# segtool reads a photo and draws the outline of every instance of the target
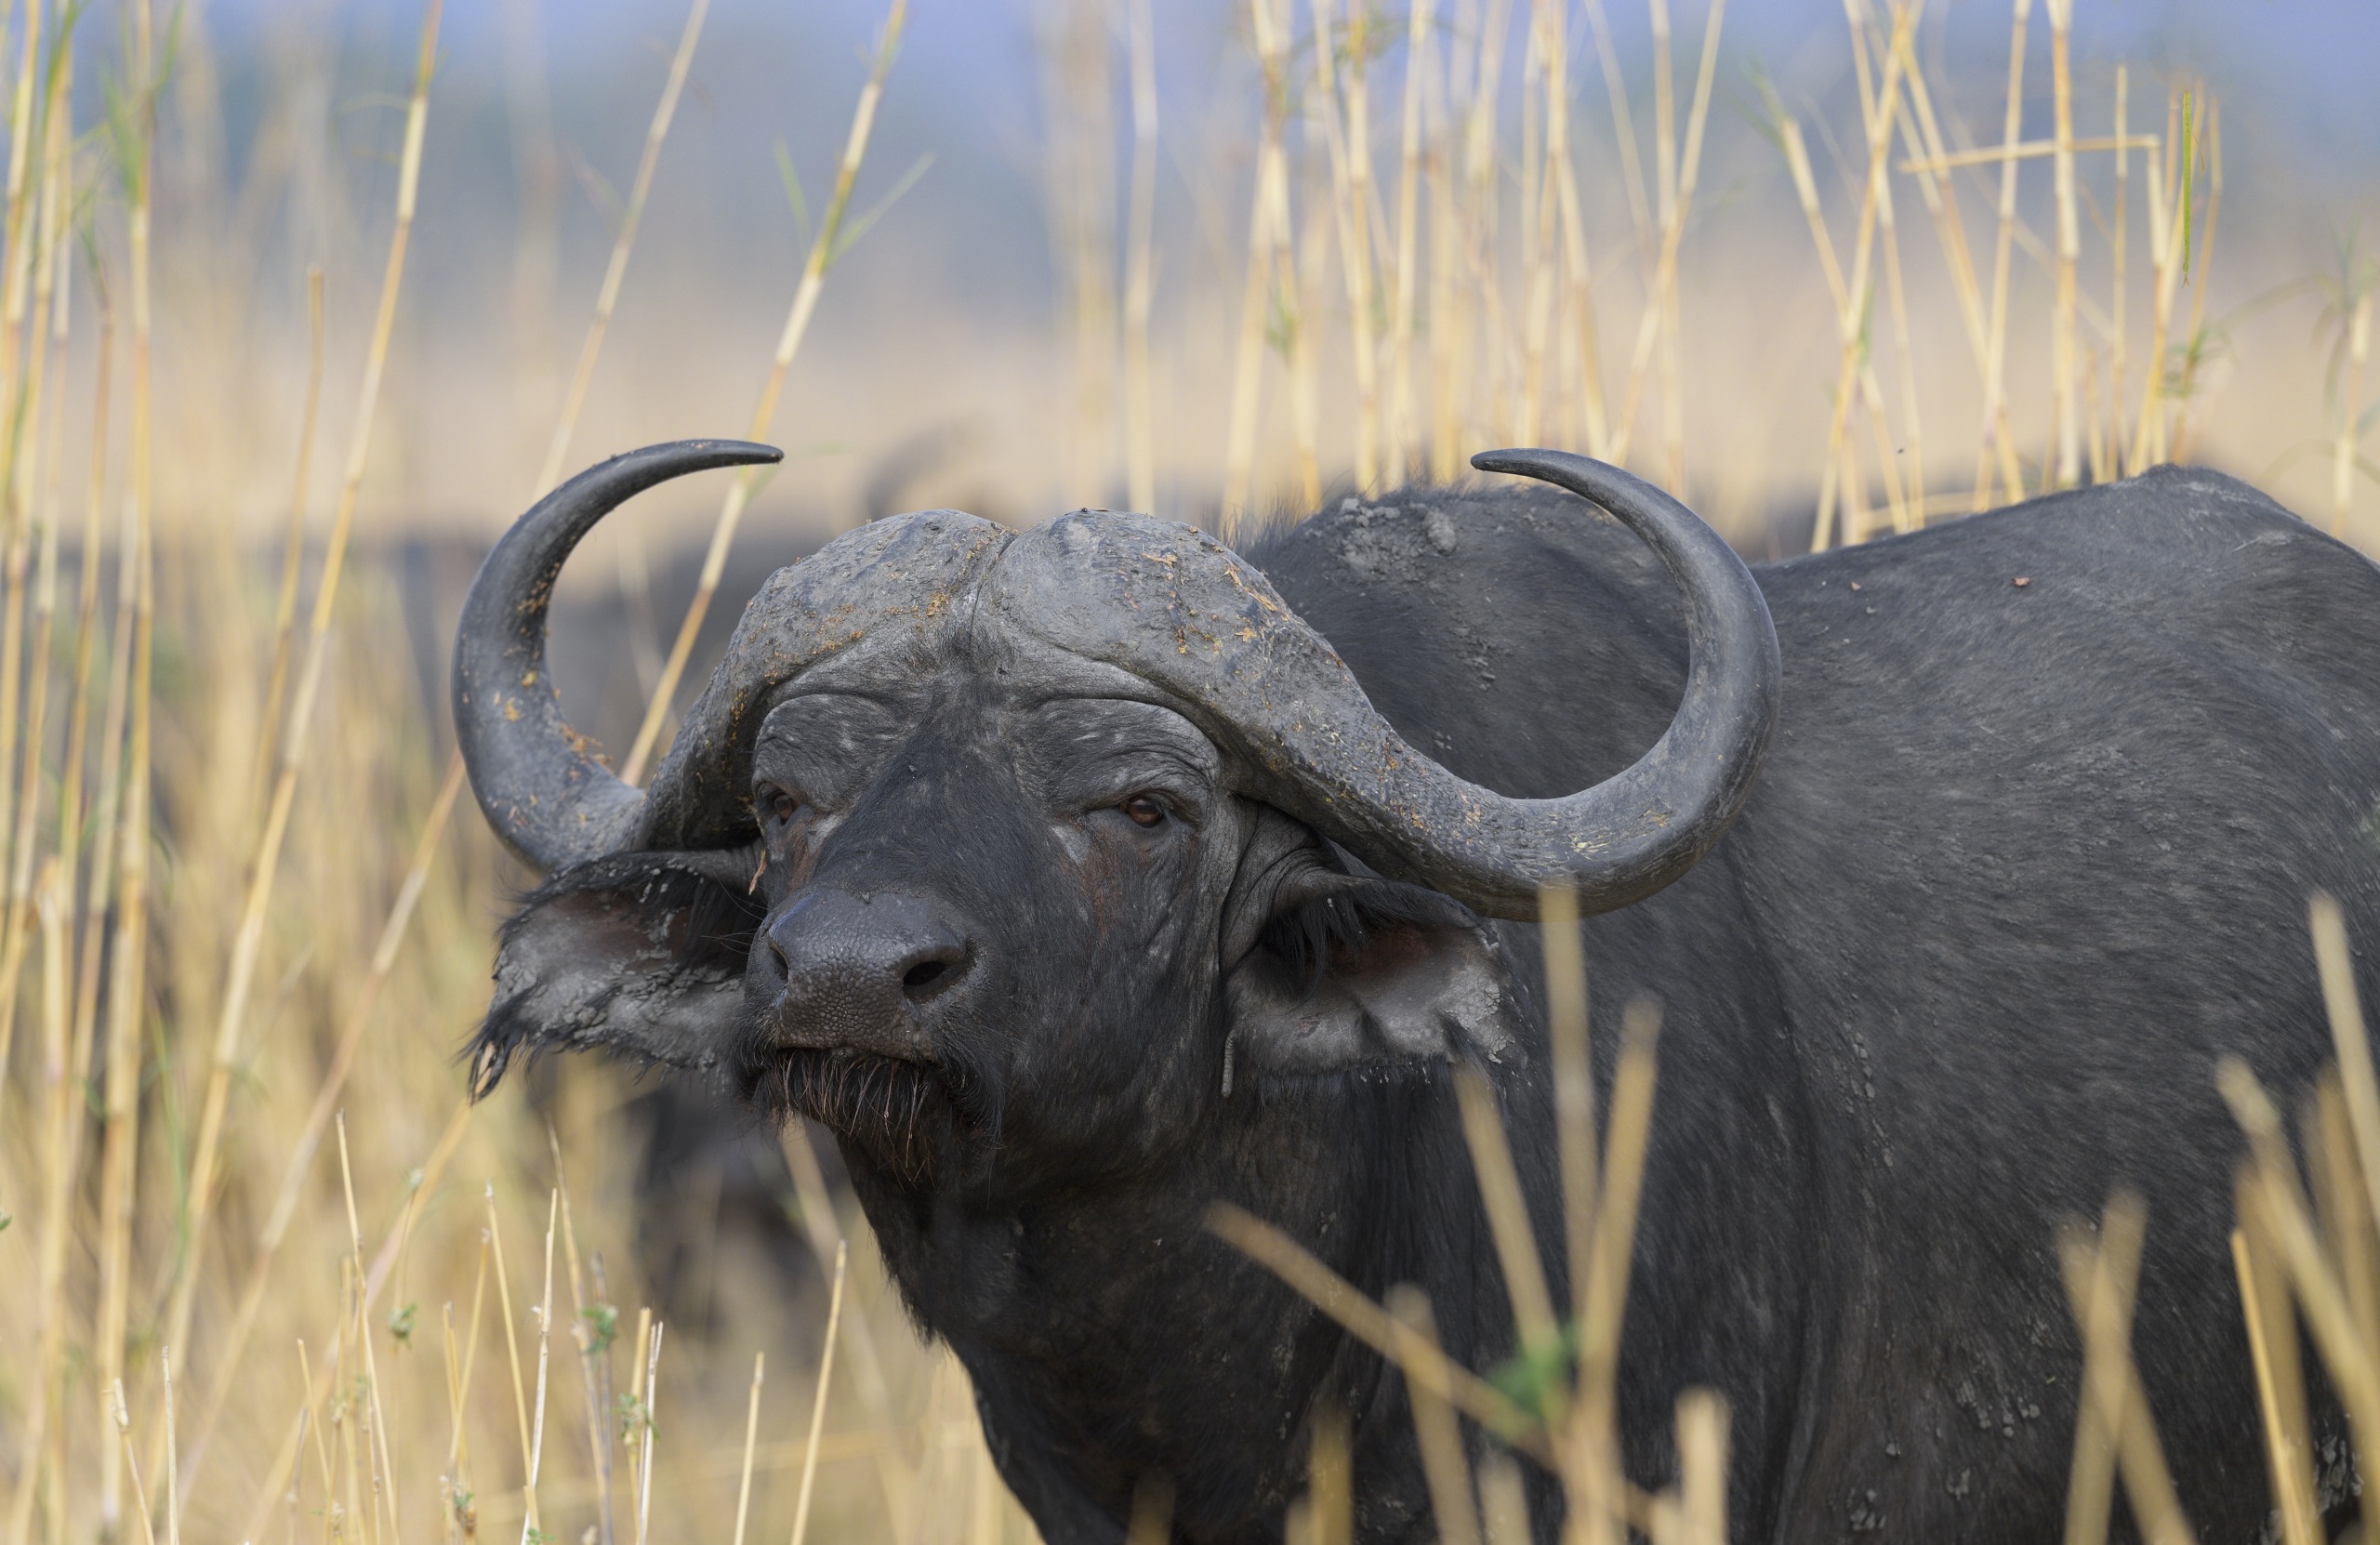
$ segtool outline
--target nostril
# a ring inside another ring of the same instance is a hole
[[[966,974],[971,961],[971,953],[962,942],[947,938],[912,957],[907,968],[901,973],[901,989],[904,997],[913,1003],[921,1003],[948,989]]]

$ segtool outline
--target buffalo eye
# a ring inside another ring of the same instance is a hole
[[[782,789],[771,789],[764,792],[762,802],[770,816],[780,824],[789,823],[800,810],[800,801],[795,796]]]
[[[1117,808],[1140,827],[1152,828],[1161,824],[1167,817],[1166,808],[1160,800],[1149,794],[1138,794],[1125,799]]]

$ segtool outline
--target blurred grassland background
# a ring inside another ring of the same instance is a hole
[[[443,707],[444,636],[475,556],[555,470],[675,436],[760,433],[791,455],[762,481],[662,490],[598,532],[565,579],[556,670],[575,716],[631,768],[647,764],[755,573],[876,513],[943,503],[1024,523],[1077,505],[1144,508],[1215,526],[1455,470],[1471,450],[1531,441],[1607,455],[1680,492],[1755,556],[1860,538],[2180,456],[2248,476],[2321,526],[2380,547],[2369,337],[2380,259],[2380,20],[2355,4],[1802,4],[1463,0],[1352,10],[1345,0],[921,2],[802,6],[285,4],[7,6],[9,178],[0,288],[5,582],[0,622],[0,1539],[215,1538],[639,1538],[654,1534],[988,1542],[1029,1532],[990,1472],[959,1369],[903,1320],[823,1144],[749,1132],[648,1176],[638,1084],[615,1069],[553,1064],[473,1109],[453,1055],[484,1004],[493,925],[524,882],[458,795]],[[815,1403],[839,1243],[853,1261],[823,1404]]]

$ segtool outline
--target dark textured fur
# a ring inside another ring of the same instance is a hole
[[[1759,571],[1784,651],[1783,720],[1752,802],[1719,847],[1679,883],[1586,925],[1599,1079],[1608,1080],[1620,1009],[1640,993],[1666,1005],[1660,1080],[1620,1387],[1631,1472],[1661,1482],[1676,1394],[1707,1384],[1731,1402],[1735,1538],[2043,1539],[2059,1532],[2079,1358],[2055,1261],[2055,1230],[2129,1184],[2148,1197],[2151,1230],[2135,1342],[2184,1502],[2207,1540],[2250,1540],[2267,1520],[2262,1453],[2226,1243],[2238,1138],[2211,1087],[2218,1058],[2241,1055],[2292,1109],[2329,1054],[2303,918],[2308,890],[2337,893],[2364,948],[2380,939],[2380,571],[2236,482],[2164,469],[2140,479]],[[1510,1314],[1439,1056],[1411,1054],[1416,1018],[1491,1072],[1559,1296],[1558,1206],[1536,932],[1365,878],[1221,783],[1152,838],[1083,803],[1079,856],[1051,833],[1055,748],[1132,756],[1129,725],[1049,736],[1016,714],[1001,657],[923,668],[831,830],[778,837],[757,898],[771,918],[816,885],[923,893],[966,920],[981,958],[937,1027],[934,1071],[747,1052],[761,1000],[722,981],[738,912],[691,928],[641,910],[673,898],[631,874],[563,876],[507,937],[556,940],[517,961],[483,1044],[609,1044],[695,1065],[746,1055],[749,1092],[829,1123],[908,1304],[968,1365],[1001,1470],[1053,1545],[1120,1540],[1140,1478],[1164,1473],[1183,1540],[1272,1541],[1302,1479],[1304,1425],[1323,1399],[1351,1412],[1361,1538],[1419,1541],[1433,1536],[1400,1380],[1200,1225],[1219,1196],[1278,1221],[1367,1292],[1419,1283],[1454,1356],[1485,1369],[1512,1349]],[[1515,796],[1557,796],[1619,771],[1660,734],[1685,675],[1675,596],[1634,542],[1566,495],[1506,488],[1391,495],[1267,536],[1249,554],[1344,657],[1402,734],[1462,775]],[[1417,989],[1485,971],[1496,976],[1514,1038],[1438,1004]],[[1335,1069],[1297,1062],[1283,1025],[1343,1010]],[[1559,1517],[1551,1483],[1529,1477],[1540,1538]]]

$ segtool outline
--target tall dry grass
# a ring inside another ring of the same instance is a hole
[[[82,7],[29,0],[0,17],[11,89],[0,263],[0,1520],[7,1540],[495,1538],[1025,1539],[1030,1529],[996,1481],[958,1367],[907,1328],[857,1216],[802,1132],[788,1133],[774,1201],[813,1270],[791,1271],[721,1214],[719,1178],[693,1178],[702,1323],[670,1324],[638,1238],[638,1155],[619,1136],[632,1086],[600,1068],[566,1067],[474,1108],[451,1054],[484,1001],[491,925],[520,878],[469,814],[444,733],[413,681],[396,573],[358,538],[358,511],[387,457],[385,401],[443,323],[408,290],[426,145],[443,132],[436,0],[403,66],[361,86],[390,99],[384,160],[345,168],[341,200],[374,249],[321,253],[293,410],[159,473],[159,417],[205,422],[223,380],[245,380],[231,277],[250,259],[205,125],[205,30],[127,0],[115,32]],[[2022,132],[2043,67],[2014,7],[2010,57],[1925,64],[1917,6],[1846,4],[1842,99],[1760,99],[1766,186],[1807,239],[1789,260],[1827,338],[1813,378],[1767,388],[1824,397],[1814,430],[1749,471],[1694,437],[1724,291],[1697,280],[1713,152],[1753,137],[1725,111],[1725,9],[1652,5],[1651,80],[1622,68],[1602,0],[1419,0],[1401,14],[1333,0],[1247,0],[1240,162],[1161,119],[1159,32],[1144,0],[1072,0],[1045,13],[1052,218],[1072,479],[1189,513],[1217,495],[1225,526],[1269,506],[1459,472],[1465,451],[1521,440],[1572,444],[1743,509],[1747,477],[1816,488],[1815,541],[1855,541],[2041,489],[2116,476],[2199,442],[2220,324],[2221,109],[2192,81],[2078,78],[2067,0],[2046,0],[2052,131]],[[1407,1368],[1444,1538],[1508,1542],[1526,1529],[1516,1463],[1552,1466],[1587,1538],[1711,1541],[1724,1534],[1725,1403],[1698,1394],[1677,1412],[1680,1484],[1647,1495],[1619,1475],[1611,1401],[1642,1147],[1655,1100],[1654,1014],[1637,1013],[1606,1113],[1586,1079],[1580,987],[1554,930],[1554,1036],[1573,1303],[1552,1302],[1491,1112],[1464,1084],[1466,1127],[1525,1342],[1526,1400],[1437,1354],[1424,1301],[1363,1302],[1253,1219],[1217,1223]],[[2226,1085],[2252,1142],[2238,1243],[2286,1538],[2307,1538],[2305,1381],[2288,1316],[2302,1314],[2362,1432],[2378,1426],[2380,1108],[2333,919],[2315,915],[2345,1071],[2315,1112],[2310,1181],[2288,1167],[2276,1116],[2240,1075]],[[2176,1526],[2124,1343],[2142,1221],[2117,1198],[2096,1239],[2064,1246],[2089,1354],[2070,1538],[2095,1538],[2116,1485],[2161,1538]],[[874,56],[849,72],[854,113],[774,340],[750,317],[751,435],[768,434],[856,227],[851,209],[906,18],[892,0]],[[519,504],[561,474],[590,398],[681,98],[700,76],[705,0],[692,0],[656,94],[587,325],[530,452],[545,460]],[[2298,432],[2329,474],[2334,524],[2366,531],[2372,274],[2351,250],[2326,268],[2327,415]],[[1197,155],[1230,191],[1218,283],[1170,299],[1164,168]],[[712,522],[693,602],[668,640],[627,766],[657,751],[756,483],[735,481]],[[288,486],[277,568],[201,518],[210,482]],[[1344,1429],[1321,1420],[1294,1534],[1321,1545],[1351,1538]],[[1210,375],[1169,367],[1167,315],[1220,318]],[[208,369],[160,374],[159,336],[205,342]],[[1988,74],[2000,112],[1978,134],[1953,109]],[[1503,1433],[1502,1457],[1473,1464],[1461,1420]],[[328,523],[311,518],[317,465],[337,468]],[[321,416],[343,405],[345,439],[318,446]],[[1155,1490],[1135,1528],[1162,1530]]]

